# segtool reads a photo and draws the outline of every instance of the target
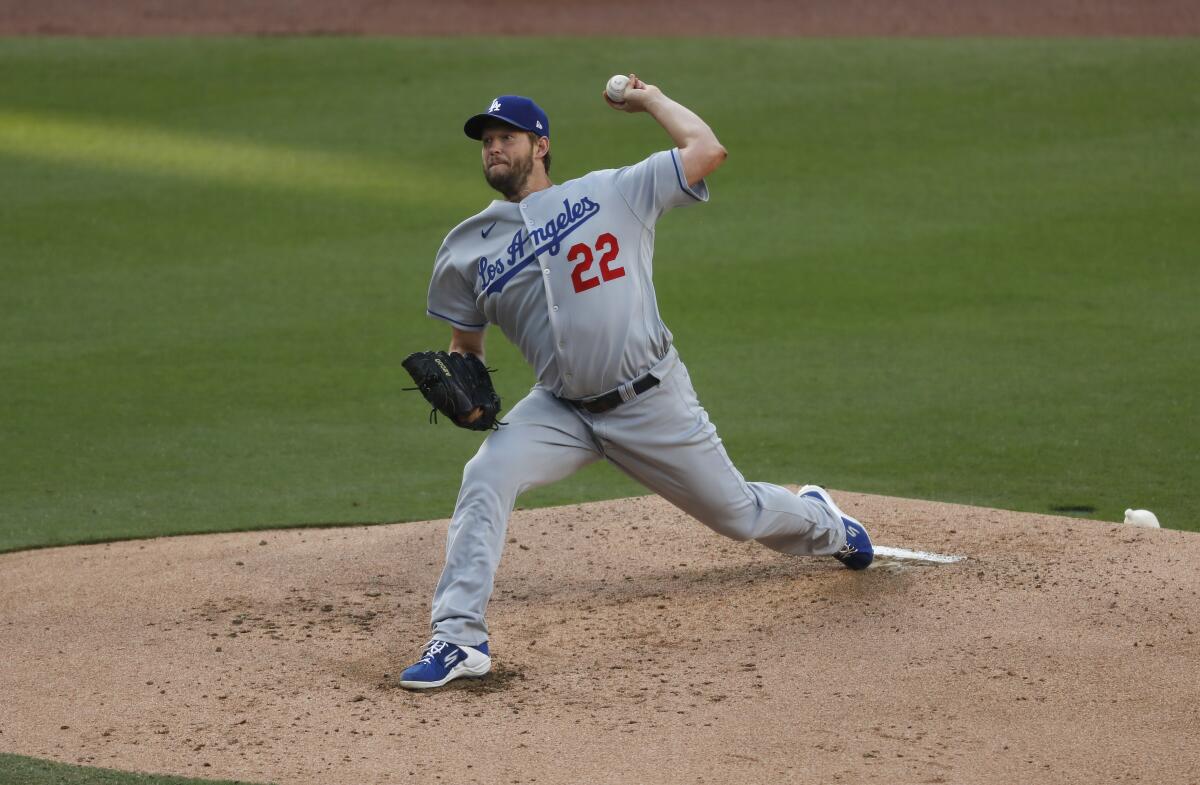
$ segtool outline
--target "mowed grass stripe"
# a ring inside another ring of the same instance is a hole
[[[52,165],[92,167],[122,175],[175,176],[203,183],[362,197],[401,203],[422,197],[436,174],[419,172],[420,161],[370,161],[360,157],[297,149],[257,142],[221,139],[195,134],[32,113],[0,110],[0,155],[23,160],[40,160]]]
[[[1114,521],[1127,505],[1152,508],[1168,526],[1196,527],[1188,496],[1196,484],[1196,311],[1200,106],[1180,74],[1196,70],[1200,49],[1191,41],[805,41],[413,40],[324,39],[8,40],[0,43],[0,145],[0,374],[0,549],[160,534],[331,522],[408,520],[447,516],[477,434],[430,426],[397,363],[408,351],[446,343],[445,326],[422,317],[432,257],[446,230],[491,200],[461,122],[499,92],[535,94],[551,114],[557,180],[636,160],[669,143],[650,119],[607,112],[597,97],[608,73],[635,68],[705,115],[732,153],[712,181],[713,203],[669,214],[659,226],[655,275],[663,311],[730,452],[746,476],[1039,511],[1076,504]],[[600,467],[522,498],[522,505],[554,504],[643,492],[616,472]],[[509,407],[533,382],[519,355],[493,330],[488,357]]]

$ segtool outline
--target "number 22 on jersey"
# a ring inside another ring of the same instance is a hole
[[[599,275],[593,273],[589,276],[594,261],[593,248],[583,243],[576,244],[569,249],[567,258],[573,265],[571,276],[575,292],[580,293],[598,286],[604,281],[610,281],[624,276],[626,272],[624,268],[611,266],[619,254],[619,247],[616,237],[610,233],[604,233],[597,238],[594,244],[595,251],[601,253],[599,260]]]

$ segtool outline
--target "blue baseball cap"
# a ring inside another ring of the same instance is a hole
[[[514,95],[501,95],[492,100],[487,112],[475,115],[468,119],[464,126],[464,132],[470,139],[481,140],[483,125],[489,120],[499,120],[520,129],[534,133],[542,137],[549,137],[549,121],[545,112],[530,98]]]

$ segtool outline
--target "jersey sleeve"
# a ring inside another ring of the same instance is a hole
[[[447,245],[443,245],[437,254],[427,300],[427,315],[449,322],[459,329],[469,331],[482,331],[487,325],[487,318],[478,308],[472,280],[459,265],[455,265]]]
[[[680,150],[677,148],[659,152],[636,164],[616,170],[616,187],[631,209],[643,223],[652,224],[667,210],[675,207],[708,201],[709,195],[706,183],[702,180],[693,188],[685,181]]]

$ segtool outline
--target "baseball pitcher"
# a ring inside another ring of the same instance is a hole
[[[401,685],[414,689],[436,688],[456,678],[484,676],[491,668],[486,612],[515,500],[525,491],[562,479],[596,460],[606,460],[720,534],[798,556],[832,555],[853,570],[865,569],[874,557],[871,542],[861,523],[843,513],[824,489],[809,485],[794,493],[777,485],[746,481],[730,460],[696,393],[686,368],[658,311],[652,273],[656,222],[670,209],[708,202],[707,178],[723,163],[727,152],[702,118],[631,74],[621,102],[604,97],[613,110],[651,115],[674,145],[628,167],[598,171],[557,185],[551,181],[551,133],[548,115],[530,98],[503,94],[465,122],[465,135],[480,142],[484,178],[502,196],[449,232],[437,253],[428,294],[427,314],[447,323],[451,330],[449,352],[418,352],[404,363],[432,404],[458,425],[490,432],[467,465],[448,534],[445,565],[432,600],[432,638],[418,661],[402,673]],[[486,332],[494,324],[517,346],[536,373],[537,383],[503,418],[484,363]]]

